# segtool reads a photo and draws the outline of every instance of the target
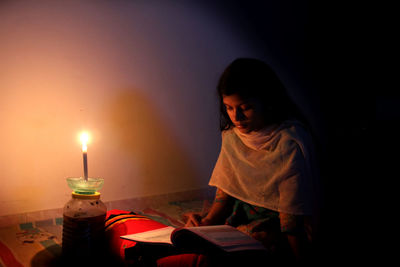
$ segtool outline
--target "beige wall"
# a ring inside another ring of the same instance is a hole
[[[0,204],[0,215],[11,214],[62,207],[71,194],[64,178],[81,176],[83,171],[81,150],[77,135],[84,128],[93,136],[88,149],[89,177],[104,177],[104,187],[101,191],[103,200],[108,201],[195,189],[206,186],[218,153],[219,139],[215,86],[220,72],[235,57],[253,55],[246,43],[215,13],[188,3],[193,1],[181,1],[177,4],[159,4],[166,1],[17,1],[3,1],[0,6]]]

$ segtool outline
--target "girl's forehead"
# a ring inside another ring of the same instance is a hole
[[[223,102],[226,103],[233,103],[237,104],[244,103],[255,103],[260,101],[257,98],[253,97],[243,97],[238,94],[233,94],[231,95],[222,95]]]

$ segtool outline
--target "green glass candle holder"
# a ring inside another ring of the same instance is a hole
[[[77,178],[73,177],[66,178],[68,186],[76,193],[81,194],[93,194],[102,188],[102,187],[104,183],[104,179],[102,178],[89,178],[86,180],[82,177]]]

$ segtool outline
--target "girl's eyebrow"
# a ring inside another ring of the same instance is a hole
[[[249,101],[244,100],[238,104],[238,106],[245,105],[249,104]],[[223,103],[224,105],[229,106],[230,106],[230,105],[224,102]]]

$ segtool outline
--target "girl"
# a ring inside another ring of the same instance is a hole
[[[195,213],[187,214],[187,226],[229,224],[261,241],[270,252],[269,260],[274,259],[278,261],[304,261],[308,256],[315,234],[319,203],[315,157],[313,149],[313,141],[306,121],[301,113],[290,97],[274,71],[265,63],[257,59],[239,58],[232,62],[222,74],[217,88],[220,101],[220,109],[222,140],[221,150],[209,183],[217,188],[215,199],[209,211],[205,216]]]

